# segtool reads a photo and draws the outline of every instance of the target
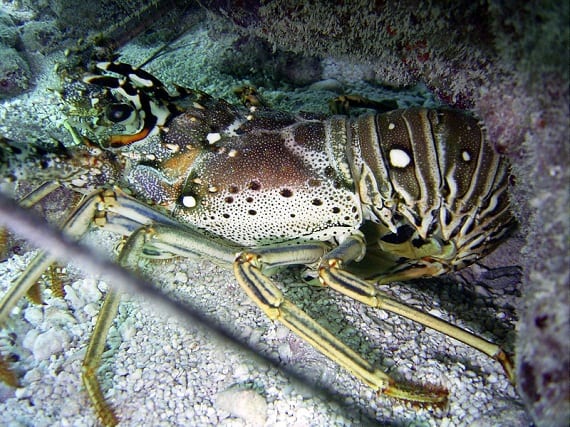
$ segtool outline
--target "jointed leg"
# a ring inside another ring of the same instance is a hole
[[[178,255],[191,258],[202,256],[207,256],[223,263],[229,263],[234,257],[239,248],[222,242],[213,242],[199,233],[176,225],[160,223],[146,225],[141,227],[139,222],[139,227],[130,235],[122,248],[118,258],[118,263],[126,268],[135,269],[140,258],[145,256],[161,258],[170,255]],[[115,426],[118,420],[112,409],[105,400],[97,377],[97,373],[108,333],[118,309],[120,295],[111,289],[107,294],[95,325],[83,363],[82,372],[82,380],[96,411],[97,415],[104,425]],[[119,193],[109,209],[109,215],[104,215],[99,217],[100,224],[107,223],[114,227],[129,229],[134,226],[123,223],[129,219],[120,217],[125,214],[130,217],[151,218],[158,220],[168,220],[145,205],[125,195]]]
[[[105,400],[97,375],[97,371],[100,365],[102,355],[104,351],[106,339],[111,326],[117,313],[120,300],[120,294],[110,288],[106,295],[89,342],[82,366],[82,380],[99,419],[106,426],[114,426],[118,423],[118,419],[114,412]],[[146,228],[140,228],[129,236],[119,255],[118,261],[122,266],[134,268],[136,265],[136,255],[142,253],[145,243]]]
[[[239,254],[234,264],[234,272],[239,283],[248,295],[271,319],[279,321],[331,359],[353,374],[374,389],[390,396],[410,401],[437,404],[443,404],[447,398],[446,393],[439,390],[415,387],[408,387],[397,383],[382,371],[376,369],[358,354],[343,343],[325,328],[285,297],[269,278],[261,272],[264,262],[263,250],[256,253],[251,252]],[[305,254],[313,253],[315,258],[305,259],[303,263],[308,264],[316,261],[325,253],[323,245],[316,242],[311,250],[310,244],[306,245]],[[298,248],[290,247],[289,252],[281,252],[283,265],[289,257],[291,264],[298,262],[299,258],[296,252]],[[275,263],[276,254],[269,249],[265,253],[272,256]]]
[[[0,325],[7,318],[11,310],[17,303],[28,291],[41,276],[44,272],[56,259],[44,252],[40,252],[32,261],[26,269],[18,278],[6,293],[0,302]],[[100,202],[100,194],[96,193],[83,202],[70,216],[67,221],[63,224],[62,229],[66,234],[74,238],[79,238],[86,232],[92,222],[97,211],[97,207]]]
[[[43,184],[29,193],[18,201],[18,204],[22,207],[29,208],[35,205],[44,198],[62,185],[57,181],[48,181]]]
[[[108,223],[108,215],[113,218],[112,228],[127,235],[133,229],[141,228],[143,224],[156,220],[172,221],[171,220],[119,191],[104,190],[93,194],[84,200],[70,215],[62,226],[62,231],[74,239],[79,239],[93,223],[103,226]],[[114,291],[109,291],[98,319],[83,365],[83,381],[100,419],[106,424],[116,424],[116,418],[104,400],[97,380],[96,373],[104,347],[106,335],[115,315],[119,298]],[[12,309],[56,259],[45,252],[40,252],[31,262],[24,272],[20,275],[0,300],[0,324],[8,317]],[[49,191],[53,190],[53,186],[47,186],[43,190],[23,199],[24,205],[32,205]],[[11,383],[16,384],[12,376],[0,373],[3,378],[7,378]],[[137,249],[127,249],[122,254],[123,258]],[[120,263],[133,265],[132,261],[120,259]],[[0,369],[8,369],[7,366],[0,366]],[[227,257],[228,261],[232,259],[231,255]]]
[[[222,243],[214,243],[200,234],[189,229],[183,229],[173,225],[160,223],[139,227],[131,234],[122,248],[118,258],[118,263],[126,268],[135,269],[140,258],[145,256],[180,255],[193,258],[206,254],[223,263],[233,259],[236,248]],[[107,294],[100,312],[85,355],[82,368],[82,380],[96,411],[98,417],[104,425],[113,426],[119,422],[110,405],[105,401],[97,375],[107,336],[117,312],[121,295],[111,289]],[[138,216],[147,219],[154,216],[158,220],[163,219],[155,212],[151,212],[147,206],[123,194],[117,194],[116,203],[112,203],[109,216],[100,216],[99,220],[102,224],[108,221],[111,226],[132,227],[124,224],[121,215]]]
[[[464,343],[488,355],[501,363],[506,374],[510,381],[514,384],[514,371],[512,363],[509,357],[499,346],[445,321],[399,302],[379,290],[372,284],[342,269],[343,263],[347,264],[355,259],[353,254],[360,253],[365,246],[363,239],[357,234],[346,239],[341,245],[325,255],[319,268],[319,278],[322,284],[330,287],[344,294],[369,306],[389,311],[398,314],[443,333]],[[390,276],[383,277],[383,282],[396,281]]]
[[[119,264],[134,268],[139,257],[160,253],[179,255],[190,257],[204,256],[215,259],[222,263],[231,264],[237,252],[243,248],[221,242],[214,242],[200,233],[190,229],[182,228],[170,218],[118,190],[106,190],[92,194],[74,210],[62,227],[63,232],[76,239],[81,237],[93,223],[106,228],[112,229],[121,234],[131,234],[119,256]],[[84,360],[82,370],[82,380],[100,420],[106,425],[116,425],[117,418],[103,396],[97,374],[107,335],[118,308],[119,295],[111,289],[107,294],[96,323]],[[8,316],[12,308],[53,262],[53,258],[44,252],[40,252],[0,301],[0,322]]]
[[[103,353],[108,332],[112,324],[117,312],[120,299],[120,295],[110,288],[105,296],[104,302],[101,308],[84,357],[81,374],[83,384],[94,407],[96,413],[100,421],[106,426],[114,426],[119,423],[115,414],[104,398],[99,381],[97,377],[97,371],[100,365],[101,357]]]

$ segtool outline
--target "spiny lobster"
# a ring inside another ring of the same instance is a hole
[[[377,289],[376,284],[434,276],[461,269],[491,252],[516,225],[508,201],[509,168],[505,159],[490,148],[482,124],[465,112],[449,109],[411,108],[355,117],[291,114],[253,105],[246,110],[201,92],[178,87],[170,92],[151,74],[122,63],[101,63],[97,66],[106,73],[85,77],[91,94],[86,105],[70,88],[66,100],[73,105],[69,126],[78,146],[42,154],[34,164],[28,160],[33,153],[4,140],[3,175],[17,180],[23,174],[46,183],[22,202],[27,206],[35,203],[59,185],[66,185],[89,196],[75,209],[62,228],[77,239],[94,223],[129,236],[119,256],[119,263],[133,267],[138,258],[205,257],[232,268],[241,287],[270,318],[279,321],[376,390],[396,398],[437,405],[447,401],[445,390],[400,384],[368,362],[285,297],[268,275],[276,269],[300,264],[322,284],[367,305],[397,313],[468,344],[500,362],[510,380],[514,382],[513,367],[508,355],[498,346],[460,328],[404,304]],[[118,419],[103,399],[95,372],[103,351],[104,339],[119,302],[116,292],[109,291],[84,362],[83,381],[102,422],[114,425]],[[1,302],[0,321],[53,260],[47,253],[39,254]]]

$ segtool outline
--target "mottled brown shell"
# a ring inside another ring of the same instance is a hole
[[[458,269],[489,253],[504,237],[514,224],[507,193],[509,169],[506,159],[495,152],[486,140],[484,129],[475,117],[457,110],[412,108],[378,115],[363,116],[352,122],[349,130],[352,148],[350,155],[353,174],[358,184],[365,216],[385,226],[384,239],[390,242],[412,242],[416,248],[435,243],[443,247],[450,242],[453,247],[444,254],[451,267]]]

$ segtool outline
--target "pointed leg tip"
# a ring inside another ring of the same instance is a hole
[[[441,386],[433,385],[422,385],[411,383],[391,382],[382,392],[383,394],[409,403],[414,406],[423,407],[438,408],[442,409],[447,406],[449,393],[447,389]]]

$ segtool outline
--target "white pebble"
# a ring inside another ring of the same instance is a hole
[[[142,372],[143,372],[141,368],[136,368],[132,373],[130,378],[133,382],[137,381],[142,378]]]
[[[24,378],[27,383],[32,383],[36,381],[40,381],[42,378],[42,373],[40,369],[36,368],[35,368],[26,372]]]
[[[54,307],[50,307],[46,309],[45,316],[46,321],[48,321],[52,324],[63,325],[68,326],[77,323],[76,319],[66,310],[58,309]]]
[[[267,418],[267,401],[253,390],[228,389],[220,393],[216,396],[215,405],[218,409],[224,410],[228,412],[233,416],[243,419],[248,425],[255,426],[263,426]]]
[[[136,334],[137,330],[132,319],[126,319],[119,327],[119,332],[123,341],[127,341],[134,337]]]
[[[90,278],[86,278],[81,280],[77,281],[77,287],[78,293],[81,297],[86,303],[98,301],[101,299],[102,295],[98,288],[98,284],[96,279]]]
[[[495,384],[498,380],[497,374],[491,373],[487,378],[488,383],[493,384]]]
[[[247,365],[242,363],[237,365],[236,365],[233,370],[233,374],[234,378],[239,379],[245,379],[249,374],[249,369]]]
[[[440,317],[439,318],[443,317],[442,314],[441,310],[438,310],[440,309],[434,307],[428,311],[428,313],[436,317]]]
[[[291,360],[292,356],[292,352],[289,343],[284,343],[280,345],[279,344],[278,350],[279,356],[282,362],[288,362]]]
[[[28,387],[19,387],[21,388],[17,388],[14,393],[17,399],[22,399],[30,397],[33,393],[33,391]]]
[[[91,303],[86,305],[85,305],[83,309],[86,314],[91,317],[92,317],[96,316],[99,312],[100,308],[99,304],[95,303]]]
[[[66,333],[60,330],[51,329],[46,332],[37,336],[33,346],[32,352],[36,360],[47,360],[50,356],[62,351],[69,339]]]
[[[31,306],[27,308],[26,308],[24,312],[24,318],[30,323],[34,326],[36,326],[36,327],[42,323],[43,319],[43,312],[41,308],[36,306]]]
[[[23,347],[28,350],[32,351],[34,346],[34,344],[39,334],[39,330],[31,329],[33,330],[28,331],[25,336],[22,343]]]
[[[280,325],[278,325],[276,329],[275,334],[276,339],[281,340],[285,339],[288,335],[289,335],[290,331],[287,327]]]
[[[180,271],[176,273],[174,277],[174,281],[182,283],[186,283],[188,279],[188,277],[186,273]]]
[[[375,314],[380,320],[384,320],[388,319],[389,316],[387,312],[383,310],[379,310],[375,312]]]
[[[83,301],[77,294],[75,290],[75,289],[68,285],[67,284],[64,288],[66,293],[65,298],[68,303],[72,309],[76,311],[80,309],[84,305]]]

